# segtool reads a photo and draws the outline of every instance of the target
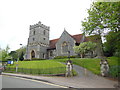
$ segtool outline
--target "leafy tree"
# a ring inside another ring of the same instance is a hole
[[[81,58],[83,58],[85,52],[84,49],[78,46],[75,46],[74,49],[75,53],[80,54]]]
[[[20,60],[23,61],[24,59],[24,53],[22,52],[20,56]]]
[[[17,60],[18,56],[17,52],[16,51],[12,51],[8,54],[12,57],[13,60]]]
[[[98,48],[97,46],[97,53],[98,51],[97,55],[100,57],[103,56],[102,42],[101,38],[105,33],[109,31],[113,31],[117,33],[120,29],[120,16],[119,18],[120,14],[120,2],[93,2],[93,3],[88,11],[89,16],[82,21],[83,31],[83,32],[88,35],[95,34],[93,35],[98,35],[101,37],[97,38],[101,40],[97,43]]]
[[[111,56],[115,55],[116,56],[120,56],[120,31],[117,33],[112,31],[108,33],[109,34],[105,36],[106,38],[106,42],[104,43],[104,47],[105,55],[107,56]]]
[[[0,59],[3,61],[7,61],[7,57],[9,57],[9,49],[10,49],[8,45],[7,45],[5,49],[0,49]]]
[[[19,60],[23,61],[21,60],[25,59],[23,58],[25,54],[26,50],[26,46],[22,47],[21,48],[16,50],[17,54],[18,54]]]
[[[80,46],[76,46],[75,45],[74,50],[76,53],[81,55],[81,59],[82,58],[85,56],[83,55],[89,52],[91,52],[92,53],[94,49],[95,51],[96,43],[94,43],[90,41],[88,42],[84,42],[79,45]]]

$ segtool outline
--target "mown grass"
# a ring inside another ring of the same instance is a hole
[[[42,60],[38,61],[19,61],[18,63],[16,62],[15,61],[14,65],[8,65],[7,68],[6,72],[9,71],[15,72],[16,64],[18,64],[18,72],[28,74],[39,74],[37,75],[44,74],[65,74],[66,72],[66,65],[60,63],[60,62],[52,60]],[[74,70],[74,75],[76,75],[76,73]]]
[[[10,66],[11,65],[7,66],[8,70],[10,68],[16,68],[16,64],[19,64],[18,65],[18,72],[22,72],[32,74],[58,74],[65,73],[65,65],[62,64],[56,61],[50,60],[43,60],[39,61],[20,61],[17,63],[15,61],[14,65]],[[10,69],[13,71],[15,71],[15,69]]]
[[[108,57],[107,59],[110,65],[111,66],[118,65],[119,67],[120,63],[120,58],[118,57]]]
[[[93,72],[94,73],[99,75],[100,73],[100,59],[92,58],[72,58],[70,59],[74,62],[72,63],[83,67]],[[110,67],[116,66],[120,66],[118,60],[119,62],[120,58],[116,57],[108,57],[107,59]],[[55,61],[64,62],[65,62],[69,59],[65,58],[67,59],[54,59]],[[118,72],[120,72],[116,70],[117,68],[115,69],[116,71],[117,72],[113,72],[114,70],[111,70],[111,73],[114,77],[117,73]]]
[[[96,74],[100,74],[100,66],[99,65],[100,59],[96,59],[84,58],[80,59],[82,58],[72,58],[69,60],[72,60],[73,64],[75,64],[83,67],[91,71]],[[69,59],[65,58],[67,59],[55,59],[55,61],[64,62],[65,62]]]

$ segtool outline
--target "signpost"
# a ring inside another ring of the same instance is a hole
[[[13,64],[13,61],[8,61],[7,64]]]
[[[18,60],[16,63],[16,74],[18,70]]]
[[[8,61],[7,64],[11,64],[11,61]]]
[[[18,53],[18,60],[16,62],[16,74],[18,71],[18,67],[19,55],[19,51]],[[21,44],[20,44],[21,46],[23,45]]]
[[[70,51],[68,51],[68,58],[70,61]]]
[[[13,64],[13,61],[11,61],[11,64]]]

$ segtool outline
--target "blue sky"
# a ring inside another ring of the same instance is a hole
[[[0,19],[0,31],[1,29],[0,38],[0,46],[1,48],[5,48],[7,44],[8,46],[9,44],[10,50],[15,50],[21,47],[19,44],[22,43],[24,47],[26,44],[27,46],[27,40],[29,36],[29,26],[37,23],[40,21],[44,24],[48,26],[50,26],[50,40],[52,39],[59,38],[61,34],[64,30],[64,28],[71,34],[73,35],[82,33],[80,29],[82,29],[81,25],[81,21],[87,16],[87,9],[89,9],[91,4],[93,0],[2,0],[0,4],[0,12],[1,10]]]

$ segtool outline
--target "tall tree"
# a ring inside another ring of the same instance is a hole
[[[20,56],[20,60],[23,61],[24,59],[24,53],[22,52]]]
[[[7,45],[5,49],[0,49],[0,59],[3,61],[7,61],[6,58],[9,57],[9,49],[10,49],[8,45]]]
[[[12,51],[8,54],[12,57],[13,60],[17,60],[18,56],[17,52],[16,51]]]
[[[24,46],[16,50],[17,54],[18,54],[19,60],[23,60],[23,56],[25,55],[26,50],[26,46]]]
[[[108,56],[114,56],[112,55],[119,56],[120,58],[120,31],[116,33],[112,31],[108,33],[109,34],[105,36],[106,38],[106,42],[104,43],[104,47],[105,55]]]
[[[83,31],[86,34],[90,35],[93,34],[101,36],[97,38],[100,39],[98,43],[97,44],[97,49],[98,53],[96,54],[100,57],[103,56],[102,41],[101,37],[107,32],[108,32],[108,30],[109,28],[109,31],[113,31],[117,33],[120,29],[120,2],[93,2],[90,8],[89,10],[88,8],[88,12],[89,16],[82,21]]]

